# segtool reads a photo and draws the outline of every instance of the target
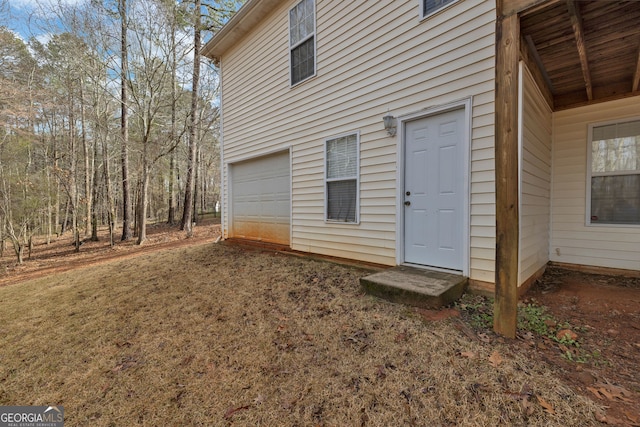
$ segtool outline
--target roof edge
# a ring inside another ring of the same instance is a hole
[[[228,22],[206,43],[201,52],[202,55],[207,57],[218,63],[222,54],[252,30],[256,24],[263,20],[282,0],[248,0]]]

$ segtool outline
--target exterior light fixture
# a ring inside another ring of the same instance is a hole
[[[397,127],[396,124],[396,118],[394,117],[389,113],[383,117],[384,127],[385,129],[389,135],[390,136],[395,136]]]

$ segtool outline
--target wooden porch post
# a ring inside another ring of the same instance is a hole
[[[517,325],[517,289],[519,256],[518,251],[519,242],[518,157],[518,72],[520,33],[518,11],[508,11],[505,17],[504,0],[497,0],[496,42],[495,142],[496,206],[496,272],[494,318],[494,332],[510,338],[515,338]]]

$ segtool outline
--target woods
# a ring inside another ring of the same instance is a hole
[[[12,246],[19,264],[31,249],[35,236],[43,236],[47,243],[56,235],[73,232],[76,252],[84,239],[98,239],[98,227],[109,227],[111,245],[115,244],[115,226],[122,225],[121,241],[136,237],[139,245],[145,241],[148,220],[175,223],[177,213],[182,215],[181,227],[188,235],[199,213],[213,211],[219,199],[218,96],[218,77],[212,64],[200,61],[198,52],[201,37],[209,37],[241,6],[239,1],[100,0],[72,3],[60,0],[56,3],[36,3],[25,22],[9,19],[10,3],[1,2],[0,46],[0,251]],[[28,28],[32,37],[25,39],[9,24]]]

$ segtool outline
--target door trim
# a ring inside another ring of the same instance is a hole
[[[415,112],[398,116],[398,136],[396,140],[398,157],[397,162],[396,180],[397,184],[396,193],[396,265],[405,264],[404,243],[404,200],[405,172],[405,124],[409,121],[425,118],[454,110],[464,109],[465,124],[463,130],[464,134],[461,149],[463,156],[462,161],[463,169],[462,173],[463,179],[463,199],[462,214],[463,218],[462,243],[462,271],[441,269],[428,266],[424,266],[424,268],[447,271],[469,276],[470,270],[470,174],[471,124],[472,96],[446,104],[431,107]]]

